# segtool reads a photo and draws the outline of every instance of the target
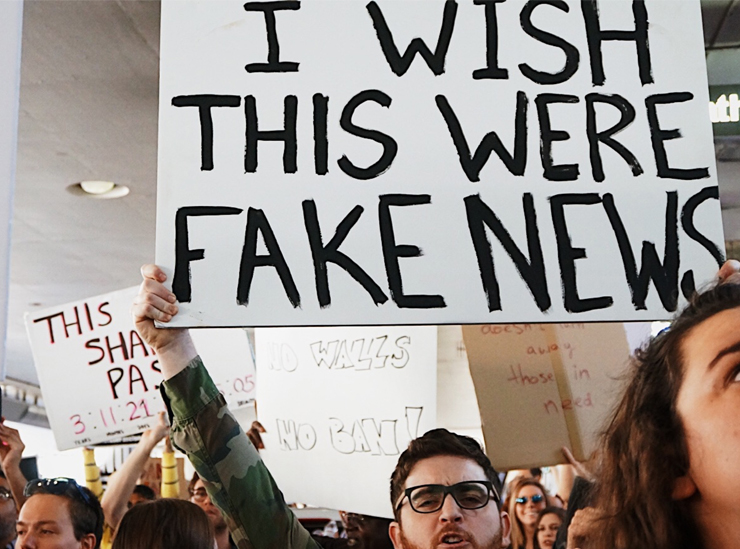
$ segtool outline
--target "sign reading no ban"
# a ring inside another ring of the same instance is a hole
[[[263,2],[163,1],[161,58],[157,262],[165,267],[181,305],[178,326],[413,324],[642,320],[668,318],[685,296],[712,276],[723,260],[723,240],[710,124],[699,0],[554,0],[392,1],[318,0]]]

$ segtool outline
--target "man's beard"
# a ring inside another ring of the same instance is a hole
[[[480,546],[476,540],[471,540],[470,542],[473,549],[503,549],[502,540],[503,536],[501,528],[499,530],[492,541],[487,546]],[[401,540],[404,549],[432,549],[433,546],[431,541],[429,547],[424,547],[413,544],[408,541],[401,530],[400,535]]]

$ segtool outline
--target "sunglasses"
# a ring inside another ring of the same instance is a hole
[[[517,497],[515,500],[516,503],[521,504],[525,504],[530,500],[534,503],[538,503],[543,502],[544,498],[541,494],[537,494],[530,497]]]
[[[498,495],[490,481],[465,481],[450,486],[435,484],[420,485],[408,488],[404,491],[404,496],[396,507],[396,511],[399,511],[406,497],[411,507],[415,512],[424,514],[437,512],[441,509],[448,494],[451,494],[453,498],[460,508],[470,510],[479,509],[487,505],[491,499],[498,501]]]
[[[90,497],[74,479],[63,477],[39,479],[28,482],[25,487],[23,493],[26,498],[37,494],[66,495],[82,500],[87,506],[95,507]]]

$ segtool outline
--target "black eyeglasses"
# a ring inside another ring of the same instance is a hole
[[[436,512],[441,509],[448,494],[452,496],[460,508],[470,510],[478,509],[486,506],[491,499],[499,500],[498,494],[490,481],[465,481],[450,486],[435,484],[420,485],[405,489],[404,496],[396,507],[396,513],[400,510],[406,497],[411,507],[415,512],[424,514]]]
[[[529,498],[525,496],[523,497],[517,497],[515,500],[516,503],[521,504],[525,504],[530,500],[530,498],[533,503],[539,503],[543,501],[544,497],[540,494],[537,494],[530,497]]]
[[[65,494],[77,497],[89,506],[95,507],[89,496],[75,480],[71,478],[61,477],[56,478],[38,479],[28,482],[25,487],[23,492],[25,497],[29,497],[38,494],[64,495]]]

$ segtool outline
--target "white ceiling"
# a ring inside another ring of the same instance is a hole
[[[17,173],[13,224],[6,368],[7,378],[38,384],[23,323],[23,313],[75,301],[138,284],[140,265],[154,258],[159,18],[159,1],[150,0],[25,0]],[[740,75],[740,0],[703,0],[706,40],[711,84],[739,83]],[[727,239],[740,239],[740,161],[718,163]],[[88,179],[107,179],[130,187],[131,193],[121,200],[92,200],[66,193],[67,185]],[[738,145],[726,142],[718,145],[736,151]]]

